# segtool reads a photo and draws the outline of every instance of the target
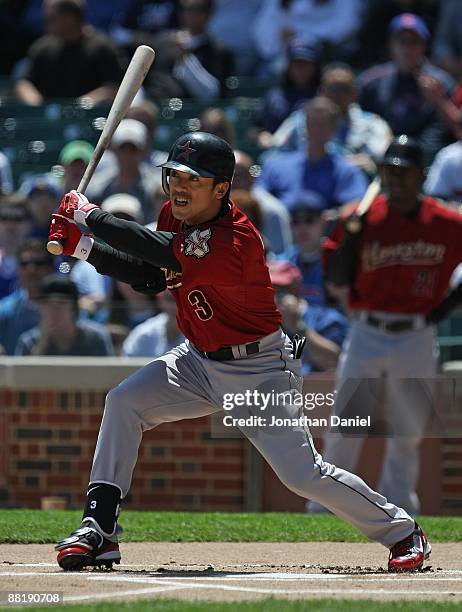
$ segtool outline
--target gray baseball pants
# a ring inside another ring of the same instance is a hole
[[[388,333],[372,327],[361,321],[354,321],[339,361],[336,378],[336,387],[339,391],[335,407],[335,413],[344,417],[350,403],[355,412],[363,408],[373,417],[378,404],[374,400],[374,386],[382,384],[386,403],[384,417],[389,429],[383,468],[378,488],[382,494],[412,514],[420,513],[420,504],[416,490],[419,473],[419,447],[424,433],[427,420],[432,410],[432,389],[436,374],[435,333],[433,326],[398,334]],[[363,436],[344,436],[330,432],[326,435],[323,453],[326,460],[349,470],[355,470],[364,440]],[[309,503],[308,509],[314,512],[321,511],[319,504]]]
[[[223,394],[241,393],[247,389],[263,392],[292,393],[302,391],[302,378],[300,372],[300,360],[292,358],[290,339],[280,330],[260,340],[259,354],[231,361],[219,362],[203,358],[191,343],[187,341],[148,364],[122,382],[108,393],[92,467],[90,482],[104,482],[117,485],[125,496],[129,489],[143,432],[164,423],[203,416],[223,411]],[[414,521],[404,510],[388,502],[386,498],[375,492],[359,477],[324,461],[314,447],[310,433],[304,425],[276,427],[239,427],[271,466],[282,482],[292,491],[301,496],[318,502],[353,525],[369,538],[389,547],[408,536],[414,530]],[[272,413],[280,417],[294,418],[301,415],[301,406],[287,402],[282,405],[268,407],[266,414],[268,422]],[[251,405],[240,408],[238,416],[262,414],[261,410]]]

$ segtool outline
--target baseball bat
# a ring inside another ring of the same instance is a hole
[[[145,77],[155,58],[155,53],[153,49],[146,45],[141,45],[136,50],[125,73],[113,102],[104,127],[97,143],[92,157],[78,186],[77,191],[81,192],[85,191],[103,154],[108,147],[115,131],[129,108]],[[63,249],[61,243],[56,240],[47,242],[47,250],[54,255],[60,255]]]
[[[381,191],[381,182],[380,177],[377,176],[369,185],[357,208],[350,218],[346,221],[349,225],[348,229],[354,233],[360,230],[360,225],[359,225],[361,217],[365,215],[373,201]],[[328,210],[325,217],[327,221],[338,221],[343,215],[337,210]]]

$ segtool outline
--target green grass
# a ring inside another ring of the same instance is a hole
[[[135,541],[210,542],[214,541],[231,542],[264,542],[336,541],[355,542],[363,542],[367,541],[358,531],[343,521],[331,515],[310,515],[295,513],[199,513],[177,512],[143,512],[127,511],[122,513],[120,521],[125,531],[122,537],[124,542]],[[0,543],[52,543],[66,535],[77,527],[81,519],[81,511],[53,511],[0,509]],[[420,517],[420,521],[433,542],[462,542],[462,517]]]
[[[453,611],[460,610],[460,603],[442,603],[426,601],[412,602],[395,601],[391,602],[381,602],[370,600],[335,600],[331,599],[315,600],[293,600],[269,599],[252,602],[191,602],[176,600],[167,600],[157,599],[151,600],[99,604],[43,607],[14,608],[10,606],[11,610],[24,610],[45,611],[49,612],[55,608],[67,612],[89,612],[94,609],[100,612],[149,612],[153,611],[158,612],[297,612],[359,612],[426,612]]]

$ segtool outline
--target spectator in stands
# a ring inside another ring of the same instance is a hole
[[[61,274],[51,274],[42,279],[37,297],[40,314],[39,325],[21,334],[18,340],[15,350],[15,355],[50,355],[73,356],[108,356],[113,354],[110,337],[104,326],[91,322],[79,321],[78,292],[76,285],[69,277]]]
[[[177,310],[175,301],[170,291],[165,291],[157,295],[157,303],[161,311],[160,313],[138,325],[130,332],[123,344],[122,349],[122,355],[129,357],[148,357],[157,358],[185,340],[179,329],[176,318]]]
[[[13,181],[11,168],[10,163],[8,159],[4,153],[0,151],[0,195],[10,194],[13,190]]]
[[[328,98],[319,96],[311,100],[306,107],[306,115],[308,139],[307,151],[282,152],[271,155],[263,165],[262,173],[258,181],[259,185],[280,199],[288,208],[295,202],[300,192],[312,191],[322,198],[325,208],[333,208],[350,204],[361,199],[367,188],[366,178],[360,170],[340,155],[329,153],[328,144],[335,134],[339,117],[339,108]]]
[[[43,0],[44,16],[47,33],[33,44],[28,53],[25,71],[16,84],[16,95],[21,102],[31,105],[39,105],[47,98],[84,98],[92,104],[111,101],[113,99],[122,76],[122,65],[117,50],[106,35],[93,29],[85,24],[85,0]]]
[[[48,175],[39,175],[23,182],[20,188],[20,193],[26,198],[32,219],[32,224],[29,237],[38,238],[44,240],[48,237],[49,228],[51,216],[59,204],[62,192],[58,182]]]
[[[390,43],[392,60],[387,63],[374,66],[360,75],[358,82],[360,89],[360,105],[365,110],[379,114],[387,121],[395,135],[405,133],[421,141],[425,149],[427,160],[431,160],[443,143],[445,135],[442,120],[451,131],[454,126],[447,118],[445,103],[450,97],[454,86],[452,78],[445,72],[431,64],[426,58],[425,54],[430,35],[424,20],[413,14],[405,13],[393,18],[389,28]]]
[[[318,42],[324,45],[330,59],[341,60],[348,60],[348,55],[355,50],[355,35],[361,25],[363,6],[361,0],[325,0],[321,2],[314,0],[264,0],[254,23],[254,30],[256,45],[261,57],[269,63],[283,54],[287,43],[293,38],[298,38],[309,43]]]
[[[281,81],[279,85],[270,89],[264,98],[262,108],[255,122],[256,135],[259,145],[264,148],[270,146],[271,136],[288,116],[293,112],[304,107],[307,101],[316,95],[319,84],[319,64],[321,57],[321,48],[317,45],[307,43],[297,39],[292,39],[287,46],[287,65],[281,76]]]
[[[345,317],[333,308],[310,304],[301,294],[301,271],[293,264],[286,261],[273,261],[268,264],[271,281],[276,291],[276,301],[282,316],[282,327],[287,334],[292,337],[296,334],[307,339],[306,345],[302,355],[302,371],[304,375],[310,372],[333,370],[336,366],[343,342],[348,329],[348,323]]]
[[[111,148],[117,160],[117,166],[110,166],[94,176],[89,186],[86,194],[90,201],[100,203],[111,195],[118,193],[127,193],[133,195],[142,203],[144,222],[152,221],[154,217],[154,198],[161,189],[160,172],[149,163],[145,161],[149,146],[149,137],[148,132],[144,124],[134,119],[123,119],[112,138]]]
[[[225,82],[232,72],[232,54],[211,38],[208,32],[208,26],[213,10],[213,0],[179,0],[179,15],[180,29],[162,32],[153,39],[153,45],[157,53],[156,60],[150,73],[146,87],[152,97],[189,97],[201,100],[212,100],[224,95],[226,91]]]
[[[19,286],[13,293],[0,300],[0,345],[7,355],[13,355],[18,339],[23,332],[37,325],[39,318],[39,313],[36,301],[39,293],[39,286],[42,279],[47,275],[53,272],[53,258],[46,250],[44,242],[36,239],[27,239],[19,247],[17,253]]]
[[[358,35],[359,41],[359,49],[354,61],[355,68],[366,69],[374,64],[387,61],[389,54],[389,42],[387,32],[387,26],[395,16],[405,13],[412,13],[421,17],[430,28],[436,23],[439,10],[442,3],[438,0],[368,0],[365,4],[365,12],[361,29]]]
[[[392,137],[391,129],[385,121],[378,115],[362,110],[357,101],[357,91],[354,72],[347,64],[334,63],[325,67],[322,72],[320,92],[338,106],[340,113],[336,132],[329,144],[331,150],[344,155],[351,162],[372,176],[376,170],[375,162],[382,157]],[[273,147],[285,150],[306,149],[307,143],[305,112],[301,109],[291,114],[283,123],[273,136],[271,143]]]
[[[462,141],[458,140],[439,151],[430,167],[423,189],[426,194],[462,205]]]
[[[462,78],[462,6],[459,0],[446,0],[440,4],[434,40],[432,48],[432,54],[434,61],[458,80]]]
[[[255,74],[258,62],[258,56],[252,31],[252,25],[258,11],[264,0],[215,0],[215,8],[210,21],[209,30],[213,37],[233,53],[234,74],[241,76],[251,76]]]
[[[261,170],[260,166],[256,165],[250,156],[236,149],[235,154],[236,161],[235,170],[233,181],[233,189],[249,191],[259,204],[262,212],[262,233],[267,239],[273,252],[278,254],[288,249],[292,242],[292,238],[290,226],[290,218],[287,210],[280,200],[261,187],[255,184],[255,180]]]
[[[211,107],[203,112],[200,117],[200,130],[211,133],[227,141],[232,147],[236,147],[236,135],[234,126],[224,110],[219,108]]]
[[[18,263],[16,253],[18,246],[22,243],[30,229],[30,225],[31,217],[25,201],[16,194],[11,194],[8,196],[3,196],[0,200],[0,299],[10,294],[17,289],[18,279],[18,272],[17,274]]]
[[[321,257],[322,238],[326,226],[326,222],[323,213],[325,207],[321,197],[316,193],[308,191],[298,193],[294,201],[290,203],[291,224],[293,239],[293,245],[280,255],[278,259],[291,262],[299,269],[302,275],[301,285],[303,294],[310,304],[326,305],[326,296],[324,288],[324,278]]]
[[[76,140],[67,143],[62,149],[59,156],[59,163],[64,169],[62,191],[65,193],[77,188],[84,174],[86,167],[91,159],[93,154],[94,148],[90,143],[80,140]]]

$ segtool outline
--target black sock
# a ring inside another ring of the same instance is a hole
[[[91,483],[88,488],[87,495],[87,499],[83,515],[83,520],[90,518],[94,520],[103,532],[109,536],[115,533],[117,518],[119,514],[119,508],[121,497],[121,490],[116,486],[104,483]]]

